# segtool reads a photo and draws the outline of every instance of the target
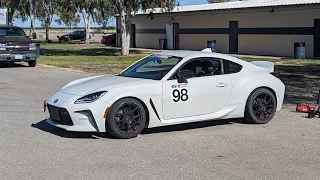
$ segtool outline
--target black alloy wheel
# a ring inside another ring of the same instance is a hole
[[[244,120],[251,123],[260,124],[265,124],[269,122],[274,116],[277,108],[277,104],[275,95],[268,89],[264,88],[258,88],[251,93],[248,99],[246,104]]]
[[[273,100],[271,96],[267,93],[260,93],[254,100],[252,106],[253,112],[257,119],[262,120],[262,121],[269,117],[272,113],[274,108]]]
[[[137,100],[133,98],[125,98],[117,101],[112,105],[107,115],[106,124],[106,129],[112,136],[117,138],[126,139],[135,137],[144,129],[146,122],[146,111],[143,105]]]
[[[130,103],[125,103],[118,107],[116,111],[115,122],[117,126],[121,131],[126,133],[136,131],[139,126],[141,123],[141,119],[142,117],[141,112],[142,114],[141,110],[136,104],[132,103],[128,102]]]

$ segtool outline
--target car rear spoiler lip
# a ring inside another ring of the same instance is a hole
[[[271,73],[274,72],[274,63],[267,61],[252,61],[251,63],[262,68],[263,68]]]

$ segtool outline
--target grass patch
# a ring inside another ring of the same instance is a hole
[[[249,62],[254,61],[269,61],[279,65],[290,65],[301,66],[310,65],[315,66],[313,65],[320,66],[320,60],[313,60],[307,59],[303,60],[287,59],[275,59],[261,58],[257,58],[241,57],[237,57],[241,59]]]
[[[130,51],[130,56],[127,57],[121,56],[121,50],[117,48],[108,48],[103,45],[99,44],[90,44],[90,45],[75,43],[48,43],[41,43],[41,55],[38,62],[42,64],[63,68],[69,68],[89,73],[98,74],[117,74],[130,65],[148,54],[148,51],[140,51],[136,50]]]
[[[137,55],[135,56],[124,57],[120,56],[41,56],[39,59],[39,63],[62,68],[69,68],[95,74],[115,74],[120,72],[127,67],[138,60],[145,56],[146,55]]]

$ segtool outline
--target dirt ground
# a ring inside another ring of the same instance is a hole
[[[317,98],[318,93],[320,88],[320,65],[306,65],[302,66],[288,65],[281,65],[276,67],[276,71],[280,72],[280,79],[285,83],[286,87],[285,102],[290,104],[301,103],[315,103]]]

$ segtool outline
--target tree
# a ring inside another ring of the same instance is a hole
[[[132,18],[133,13],[139,10],[139,9],[143,10],[157,8],[157,7],[161,8],[166,11],[170,11],[171,10],[177,5],[179,1],[177,0],[112,0],[112,4],[116,7],[112,8],[115,9],[115,14],[118,14],[120,19],[121,37],[121,41],[122,55],[126,56],[129,55],[130,39],[131,26]]]
[[[108,10],[110,6],[110,1],[102,0],[70,0],[61,0],[61,1],[63,5],[58,14],[59,14],[63,22],[68,23],[73,23],[79,20],[79,14],[81,15],[83,20],[85,24],[86,36],[85,40],[88,45],[90,41],[90,34],[91,24],[92,22],[96,22],[99,24],[106,21],[109,18],[110,14]]]
[[[79,9],[78,11],[82,14],[82,17],[85,24],[86,36],[86,44],[89,44],[90,40],[90,31],[91,23],[94,22],[101,24],[107,21],[108,21],[109,18],[111,13],[109,13],[110,7],[110,1],[102,0],[80,0],[78,5]]]
[[[28,0],[29,6],[29,13],[31,24],[30,30],[29,32],[29,36],[31,37],[35,31],[35,18],[36,10],[35,12],[36,6],[34,3],[38,1],[30,0]]]
[[[22,21],[27,21],[28,18],[30,18],[31,24],[29,34],[29,36],[32,36],[35,31],[35,21],[38,4],[38,1],[36,0],[20,0],[17,11],[19,12],[18,17],[22,19]]]
[[[38,6],[37,17],[44,25],[46,32],[46,42],[48,42],[50,41],[49,36],[49,29],[56,11],[58,5],[56,0],[38,0]]]
[[[208,3],[217,3],[228,2],[232,0],[208,0]]]
[[[20,0],[1,0],[0,3],[0,7],[6,7],[8,10],[8,22],[9,24],[13,24],[13,21],[18,12],[19,4],[20,4]]]
[[[76,26],[80,21],[80,17],[78,13],[77,15],[77,8],[75,3],[74,0],[58,0],[57,4],[58,3],[59,4],[56,8],[56,14],[59,18],[58,17],[55,21],[59,24],[61,25],[63,22],[67,27],[71,28],[72,26]]]

